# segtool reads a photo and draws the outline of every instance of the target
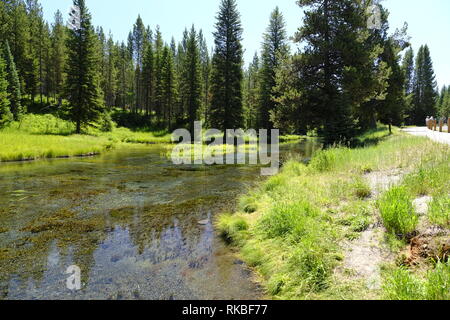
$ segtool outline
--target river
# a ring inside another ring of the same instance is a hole
[[[0,164],[0,299],[156,299],[160,300],[207,299],[258,299],[264,297],[252,273],[223,242],[214,230],[214,217],[221,212],[230,212],[234,209],[237,197],[266,178],[260,177],[260,168],[253,166],[221,166],[193,167],[173,165],[165,155],[164,146],[153,146],[120,148],[96,157],[47,160],[31,162]],[[282,157],[295,156],[307,159],[320,146],[311,139],[299,143],[282,146]],[[67,267],[77,265],[81,272],[81,290],[70,291],[66,285]]]

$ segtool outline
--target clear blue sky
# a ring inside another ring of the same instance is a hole
[[[214,29],[215,16],[221,0],[129,0],[125,1],[113,0],[85,0],[92,14],[94,24],[103,26],[106,33],[111,30],[115,40],[126,40],[129,32],[139,13],[146,24],[154,27],[159,24],[165,40],[169,42],[173,35],[178,42],[185,27],[189,27],[194,23],[198,29],[202,28],[210,46],[213,46],[212,33]],[[401,27],[405,21],[409,23],[409,33],[412,38],[413,47],[416,53],[421,44],[428,44],[430,48],[439,86],[445,84],[450,85],[450,0],[386,0],[382,2],[391,12],[390,20],[392,33],[396,29]],[[301,23],[302,11],[296,4],[296,0],[238,0],[238,6],[241,13],[244,30],[244,37],[245,59],[247,63],[251,61],[255,51],[259,50],[263,31],[267,26],[271,11],[278,5],[285,16],[289,35],[293,35]],[[41,0],[47,21],[53,21],[54,12],[59,8],[65,17],[71,4],[72,0]]]

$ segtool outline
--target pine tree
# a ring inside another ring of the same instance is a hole
[[[211,65],[211,61],[206,40],[203,35],[202,29],[200,30],[198,35],[199,41],[199,45],[201,65],[202,87],[202,107],[201,107],[204,120],[205,123],[208,123],[208,119],[210,99],[210,87]]]
[[[43,16],[42,7],[38,1],[39,0],[26,0],[27,22],[27,30],[29,34],[28,39],[28,45],[26,59],[22,71],[24,75],[27,93],[31,95],[31,101],[34,101],[34,97],[39,93],[41,87],[40,82],[42,75],[42,64],[40,64],[42,56],[42,32]]]
[[[439,99],[437,107],[438,112],[440,117],[447,119],[450,117],[450,87],[443,86]]]
[[[12,55],[8,41],[6,41],[4,47],[4,55],[6,63],[6,70],[8,85],[8,96],[10,103],[10,109],[16,121],[20,120],[22,116],[26,111],[21,102],[21,90],[19,78],[13,56]]]
[[[405,85],[405,77],[400,62],[400,52],[404,49],[400,43],[392,37],[386,41],[384,51],[381,58],[386,62],[390,72],[387,82],[388,84],[386,94],[384,99],[377,104],[379,104],[378,113],[381,122],[389,125],[389,130],[392,134],[392,125],[396,125],[399,126],[403,124],[406,108]]]
[[[30,94],[25,80],[29,79],[28,74],[27,74],[32,67],[34,62],[32,61],[31,52],[30,30],[28,29],[29,23],[29,17],[27,16],[27,12],[24,1],[20,0],[11,0],[5,3],[6,9],[6,13],[9,18],[4,26],[5,37],[2,39],[7,39],[10,45],[12,54],[14,58],[18,72],[22,90],[22,94]]]
[[[200,54],[197,36],[194,26],[192,26],[187,42],[186,53],[184,60],[185,82],[183,90],[184,92],[186,101],[185,110],[187,110],[189,129],[193,138],[194,136],[194,123],[198,118],[198,112],[201,106],[201,75]]]
[[[0,129],[6,125],[13,120],[13,116],[10,110],[10,103],[8,99],[8,82],[6,78],[7,74],[6,73],[6,69],[5,62],[0,54]]]
[[[155,83],[155,74],[154,76],[155,67],[153,43],[152,41],[149,41],[144,53],[143,68],[143,84],[145,97],[144,97],[146,113],[147,116],[151,115],[152,109],[154,103]]]
[[[173,109],[177,99],[177,80],[176,76],[174,58],[172,50],[167,46],[165,46],[163,52],[163,68],[162,72],[163,88],[163,101],[165,113],[166,127],[170,129],[173,124]]]
[[[411,48],[406,51],[403,59],[402,68],[405,75],[405,90],[407,95],[408,95],[412,94],[414,87],[414,52],[412,48]]]
[[[274,95],[275,93],[273,89],[276,84],[275,78],[276,70],[280,64],[280,61],[286,58],[289,53],[289,47],[287,41],[286,28],[283,16],[278,7],[271,13],[270,22],[264,37],[262,52],[262,64],[260,73],[259,108],[259,128],[272,129],[274,126],[270,118],[270,114],[277,106]]]
[[[159,26],[157,26],[155,38],[155,63],[154,68],[155,80],[154,103],[155,110],[157,122],[160,123],[163,117],[164,110],[163,109],[163,82],[162,77],[163,61],[163,53],[164,45],[161,32]]]
[[[259,85],[259,74],[260,66],[259,57],[256,51],[253,60],[244,74],[243,101],[244,108],[245,128],[256,128],[257,124],[258,116],[258,111],[259,97],[258,93]]]
[[[63,84],[65,77],[64,71],[67,58],[66,55],[66,49],[65,45],[66,37],[66,28],[65,28],[62,14],[59,10],[55,13],[54,24],[52,25],[51,40],[51,54],[50,52],[51,59],[52,87],[55,98],[61,99],[63,92]]]
[[[215,41],[215,47],[212,62],[211,93],[210,121],[212,126],[223,131],[225,135],[227,129],[236,129],[242,127],[243,123],[242,87],[243,73],[242,67],[243,63],[242,35],[243,31],[241,24],[240,15],[237,9],[236,0],[222,0],[217,18],[216,29],[214,33]]]
[[[360,116],[366,114],[360,110],[363,103],[376,97],[380,90],[380,84],[385,80],[374,67],[374,62],[382,51],[382,47],[374,41],[369,41],[371,33],[367,26],[368,16],[367,7],[368,3],[363,0],[345,0],[341,1],[321,0],[301,0],[297,3],[306,10],[304,24],[299,30],[296,37],[296,42],[305,44],[299,63],[298,74],[302,79],[302,83],[304,97],[308,102],[307,106],[314,117],[311,122],[319,131],[327,145],[342,142],[347,142],[353,138],[357,130],[356,122]]]
[[[107,41],[106,46],[106,55],[105,59],[106,63],[105,68],[105,87],[104,89],[106,106],[110,108],[114,106],[116,101],[117,91],[117,78],[118,80],[117,61],[116,63],[118,52],[117,54],[117,49],[114,42],[111,34],[110,34]]]
[[[123,42],[118,46],[118,78],[118,85],[117,100],[116,105],[124,110],[134,103],[133,87],[134,79],[134,69],[133,65],[132,56],[128,46]]]
[[[436,116],[437,83],[436,83],[434,71],[429,49],[427,45],[420,47],[416,61],[416,66],[414,78],[413,105],[410,116],[413,125],[423,125],[423,124],[427,116]]]
[[[80,8],[81,26],[80,30],[70,30],[67,42],[68,55],[66,93],[69,104],[69,113],[71,120],[76,123],[76,132],[80,133],[83,126],[88,125],[96,121],[103,115],[104,109],[103,93],[101,93],[98,67],[100,60],[97,51],[97,37],[92,26],[90,14],[85,4],[85,0],[74,0],[74,5]]]

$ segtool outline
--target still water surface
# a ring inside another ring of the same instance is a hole
[[[166,158],[163,146],[151,146],[119,149],[94,158],[40,161],[29,163],[16,163],[0,164],[0,299],[259,299],[264,294],[255,283],[251,272],[219,238],[213,227],[214,217],[221,212],[233,210],[237,197],[263,179],[260,175],[260,168],[252,166],[221,166],[199,167],[175,166]],[[282,147],[282,159],[293,155],[308,159],[319,146],[315,141],[307,141]],[[81,268],[82,290],[71,293],[66,287],[66,268],[74,264]]]

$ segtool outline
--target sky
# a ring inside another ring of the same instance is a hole
[[[125,41],[139,13],[145,24],[154,28],[159,25],[163,34],[164,39],[169,42],[174,35],[176,41],[181,40],[182,33],[185,27],[189,28],[194,23],[197,29],[202,29],[207,40],[208,45],[212,48],[215,17],[221,0],[123,0],[85,0],[93,18],[94,25],[102,26],[106,33],[111,31],[115,40]],[[421,44],[429,45],[439,87],[443,85],[450,85],[450,0],[384,0],[383,4],[390,12],[391,33],[402,27],[404,22],[408,22],[412,45],[416,54]],[[263,33],[267,27],[271,11],[278,5],[284,16],[289,36],[292,36],[301,25],[303,13],[294,0],[238,0],[238,8],[240,12],[244,31],[243,47],[245,48],[245,63],[251,62],[254,53],[260,50]],[[73,0],[41,0],[46,20],[52,23],[55,11],[59,9],[66,18]],[[294,50],[296,45],[292,44]]]

